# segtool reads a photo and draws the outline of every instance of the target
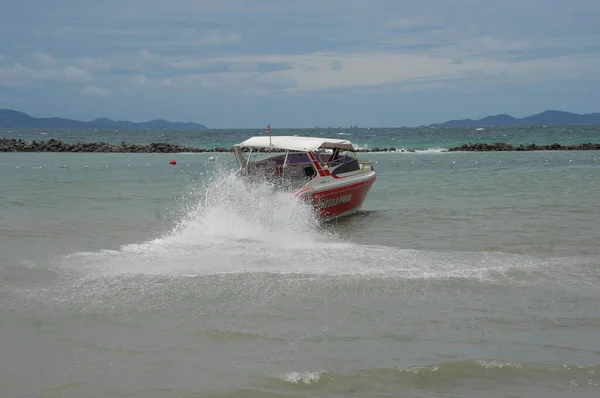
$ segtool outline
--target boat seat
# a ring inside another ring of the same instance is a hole
[[[299,165],[286,165],[283,173],[284,177],[295,179],[303,179],[307,177],[310,177],[315,174],[313,166],[307,165],[297,164]]]

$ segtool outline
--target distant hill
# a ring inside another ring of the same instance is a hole
[[[453,120],[442,123],[435,124],[431,124],[430,127],[481,127],[504,126],[538,126],[545,125],[550,126],[583,125],[600,125],[600,113],[579,114],[554,110],[548,110],[541,113],[521,118],[516,118],[506,114],[502,114],[491,116],[476,120],[469,119]]]
[[[105,118],[99,118],[92,121],[81,121],[55,117],[49,118],[36,118],[19,111],[4,109],[0,109],[0,128],[27,128],[62,129],[84,130],[91,129],[118,130],[203,130],[208,128],[203,125],[190,122],[170,122],[166,120],[157,119],[145,122],[116,121]]]

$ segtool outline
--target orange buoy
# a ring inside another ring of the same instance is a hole
[[[172,160],[169,161],[169,164],[172,165],[176,165],[176,161],[172,159]]]

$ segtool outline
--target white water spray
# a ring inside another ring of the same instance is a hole
[[[175,227],[159,238],[140,244],[125,245],[121,249],[72,254],[63,259],[68,263],[79,262],[78,268],[103,274],[119,273],[166,274],[173,273],[186,273],[269,272],[319,271],[322,267],[318,253],[347,249],[354,245],[340,242],[333,233],[322,227],[310,206],[295,199],[293,193],[278,192],[266,181],[257,180],[249,181],[240,178],[231,172],[216,169],[215,173],[200,184],[190,188],[189,199],[179,210],[183,215]],[[342,267],[339,262],[334,266]]]
[[[186,204],[182,204],[180,210],[183,215],[177,225],[159,238],[140,244],[126,245],[117,250],[77,253],[63,257],[59,266],[88,278],[124,275],[142,275],[201,276],[221,274],[261,273],[350,276],[377,278],[429,279],[462,278],[495,281],[510,280],[512,284],[524,279],[531,283],[528,273],[536,274],[534,279],[541,279],[539,273],[548,268],[554,269],[563,260],[552,261],[522,256],[497,253],[440,253],[419,251],[374,245],[364,245],[342,241],[335,233],[319,224],[310,207],[295,200],[292,194],[275,191],[266,181],[244,181],[232,173],[217,170],[212,176],[190,189]]]

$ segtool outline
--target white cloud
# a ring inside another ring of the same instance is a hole
[[[121,46],[127,42],[138,48],[149,48],[153,50],[170,50],[174,48],[185,48],[193,51],[199,47],[209,47],[213,49],[217,49],[221,47],[229,47],[242,41],[242,36],[234,32],[222,29],[200,30],[193,28],[182,28],[166,30],[164,35],[157,38],[155,29],[139,28],[128,30],[113,30],[104,32],[104,36],[124,37],[133,36],[134,40],[126,40],[120,43]]]
[[[290,77],[278,72],[267,73],[249,72],[236,72],[232,73],[188,73],[176,76],[165,78],[153,78],[142,75],[137,75],[131,79],[132,86],[150,87],[155,88],[172,88],[184,92],[199,94],[205,93],[210,95],[227,93],[235,95],[244,93],[247,94],[266,95],[289,90],[296,87],[296,82]]]
[[[0,85],[14,86],[29,85],[38,82],[52,82],[83,83],[93,81],[93,76],[89,73],[71,66],[67,66],[60,71],[54,68],[36,68],[24,65],[20,62],[14,62],[13,64],[0,69]],[[36,59],[35,63],[48,66],[57,64],[52,56],[46,54],[42,55],[38,54],[33,54],[32,58]]]
[[[15,62],[11,65],[0,69],[0,85],[14,86],[27,85],[35,81],[52,80],[56,79],[56,71],[52,70],[37,70],[23,65],[19,62]]]
[[[489,35],[460,40],[448,45],[421,51],[317,52],[302,54],[276,54],[236,55],[220,57],[208,57],[201,54],[165,55],[145,49],[126,55],[120,55],[58,59],[47,53],[34,53],[28,57],[33,67],[17,61],[0,70],[0,84],[9,85],[30,84],[37,81],[59,81],[73,83],[90,83],[94,81],[110,90],[89,86],[84,91],[89,95],[103,96],[126,87],[138,86],[184,90],[193,87],[197,90],[225,89],[261,93],[320,91],[385,85],[410,84],[427,80],[429,84],[455,84],[459,80],[474,82],[484,77],[489,82],[521,82],[559,79],[566,76],[583,76],[596,79],[600,73],[597,67],[600,59],[596,56],[576,57],[544,56],[542,62],[515,60],[515,54],[527,54],[551,46],[567,48],[567,41],[557,43],[525,39],[518,41]],[[223,43],[239,39],[239,37],[214,30],[200,37],[207,43]],[[387,27],[417,27],[430,25],[429,21],[416,19],[402,19],[388,22]],[[196,29],[190,29],[184,35],[187,39],[198,38]],[[423,40],[430,40],[426,34]]]
[[[0,85],[20,85],[27,84],[31,79],[30,73],[30,69],[24,67],[24,66],[17,62],[11,66],[7,66],[3,68],[0,68]]]
[[[55,67],[56,63],[54,56],[43,52],[36,52],[32,54],[31,53],[30,57],[33,62],[35,66],[46,69],[50,69]]]
[[[473,61],[466,65],[450,65],[450,60],[419,55],[386,53],[360,54],[329,54],[325,53],[306,56],[287,57],[287,61],[293,68],[278,73],[292,80],[297,84],[291,91],[314,91],[401,83],[426,78],[435,78],[460,77],[470,68],[480,69],[491,67],[486,61]],[[331,65],[337,63],[341,64],[344,68],[332,68]],[[279,58],[278,62],[285,62],[286,60]]]
[[[422,18],[412,17],[414,18],[397,18],[386,21],[383,25],[386,28],[393,29],[408,30],[424,28],[428,28],[434,25],[437,25],[437,23],[433,23],[433,21],[428,19]]]
[[[600,58],[586,58],[556,57],[541,61],[515,62],[491,57],[467,58],[458,64],[452,57],[434,56],[418,54],[374,53],[362,54],[317,53],[304,55],[265,55],[250,57],[232,57],[212,59],[213,62],[220,62],[232,65],[241,64],[265,63],[288,64],[290,69],[261,73],[241,70],[231,67],[234,72],[226,73],[187,74],[172,77],[173,81],[179,82],[182,87],[193,82],[202,82],[202,87],[241,88],[254,88],[269,87],[276,91],[313,91],[416,82],[421,79],[454,81],[458,79],[473,80],[484,77],[491,82],[511,80],[521,82],[547,80],[552,80],[571,74],[586,72],[588,76],[600,77],[600,69],[590,69],[590,65],[599,65]],[[344,65],[341,69],[331,65]]]
[[[76,65],[78,65],[80,69],[92,73],[98,72],[103,73],[109,72],[111,68],[110,60],[103,58],[95,58],[87,56],[76,61]]]
[[[101,98],[110,96],[110,91],[96,86],[88,85],[90,86],[86,86],[82,89],[81,93],[86,96],[95,97]]]
[[[146,75],[166,73],[170,74],[175,73],[180,74],[208,67],[216,62],[214,59],[197,56],[183,55],[185,56],[162,56],[146,49],[142,49],[132,54],[124,55],[117,55],[102,57],[85,57],[81,59],[72,61],[81,69],[90,72],[101,72],[105,73],[111,71],[115,73],[138,73]]]
[[[147,84],[148,82],[148,78],[144,75],[134,75],[132,79],[132,84],[136,86],[143,86]]]
[[[62,73],[67,81],[74,82],[78,82],[83,83],[92,81],[93,79],[92,75],[88,72],[79,69],[71,66],[67,66],[67,67],[63,69]]]
[[[240,124],[271,107],[278,107],[281,120],[303,120],[326,105],[328,117],[338,111],[340,121],[355,116],[366,105],[385,98],[368,116],[371,120],[396,119],[388,104],[403,102],[425,118],[445,112],[463,112],[459,107],[473,109],[514,107],[527,91],[535,104],[568,101],[592,108],[598,101],[600,37],[596,15],[600,9],[599,1],[549,2],[545,0],[508,0],[488,6],[479,0],[409,2],[393,0],[307,0],[294,2],[274,0],[128,0],[125,8],[116,0],[89,3],[73,0],[58,0],[58,5],[36,0],[32,3],[10,2],[0,13],[0,34],[11,39],[0,42],[0,91],[6,99],[25,99],[40,109],[51,109],[57,95],[81,94],[112,99],[90,103],[82,96],[71,96],[82,108],[139,115],[161,106],[169,118],[188,108],[193,116],[200,109],[211,109],[209,116],[226,124],[238,117]],[[486,92],[453,102],[456,92]],[[255,95],[277,95],[267,108]],[[35,23],[13,24],[24,18]],[[448,110],[451,101],[455,110]]]
[[[570,76],[584,76],[591,79],[600,77],[600,58],[595,56],[570,57],[562,56],[547,57],[542,60],[516,61],[510,52],[526,52],[544,44],[531,41],[519,42],[488,36],[462,41],[450,46],[421,53],[401,53],[390,51],[363,53],[322,53],[215,57],[162,55],[146,50],[127,56],[91,59],[87,57],[75,64],[81,67],[88,65],[93,69],[99,65],[110,70],[137,74],[128,76],[124,86],[138,86],[198,91],[221,90],[260,93],[323,91],[356,87],[391,85],[410,85],[413,90],[421,84],[428,87],[460,82],[487,84],[513,82],[524,83],[542,81],[552,81]],[[83,81],[92,76],[88,71],[69,68],[71,80]],[[273,65],[273,69],[261,72],[259,65]],[[114,81],[119,76],[113,75],[102,78]]]
[[[241,40],[241,36],[235,33],[229,32],[225,32],[217,30],[212,30],[207,32],[203,34],[194,29],[190,29],[185,32],[182,38],[184,40],[188,43],[196,43],[200,45],[213,45],[211,46],[226,45],[235,43]]]
[[[241,62],[237,62],[229,64],[227,68],[229,72],[257,72],[259,69],[259,64],[255,62],[251,62],[239,61]]]
[[[180,84],[172,78],[168,77],[164,78],[149,78],[142,74],[132,76],[131,83],[135,86],[152,87],[156,87],[175,88],[180,87]]]

